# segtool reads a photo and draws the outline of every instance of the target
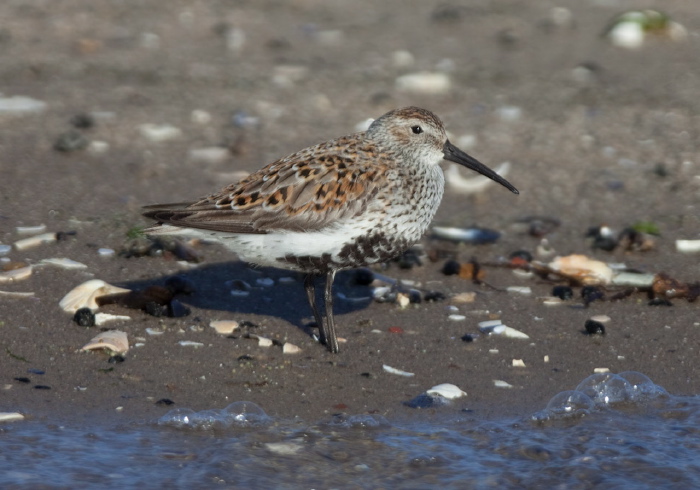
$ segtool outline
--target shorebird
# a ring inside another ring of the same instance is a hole
[[[143,215],[158,222],[145,232],[152,235],[187,235],[220,242],[247,262],[306,273],[304,286],[319,332],[319,339],[333,354],[339,351],[333,315],[333,283],[336,272],[388,260],[400,254],[422,237],[436,212],[444,193],[444,178],[439,162],[446,160],[462,165],[490,178],[517,194],[516,188],[489,168],[453,145],[448,139],[443,123],[430,111],[415,107],[407,107],[388,112],[374,121],[365,132],[358,132],[309,147],[273,162],[242,180],[194,202],[147,206]],[[316,278],[326,276],[324,296],[325,324],[316,301]]]

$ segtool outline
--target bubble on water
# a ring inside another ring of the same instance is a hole
[[[268,423],[270,418],[263,409],[254,403],[246,401],[239,401],[229,405],[221,411],[232,424],[241,426],[246,425],[258,425]]]
[[[232,426],[254,426],[268,423],[270,419],[260,407],[252,402],[240,401],[231,404],[223,409],[210,409],[197,412],[188,408],[180,408],[169,411],[158,420],[157,424],[181,428],[188,428],[202,430],[226,429]]]
[[[576,390],[588,395],[593,401],[597,405],[607,406],[632,400],[633,389],[631,384],[625,379],[613,373],[596,373],[586,378],[577,386]]]
[[[157,423],[159,425],[167,425],[175,427],[184,427],[189,426],[191,421],[191,417],[196,413],[194,410],[187,408],[178,408],[172,410],[168,412],[159,419]]]
[[[555,420],[572,419],[586,416],[594,409],[594,401],[587,395],[579,391],[570,390],[559,393],[550,400],[545,410],[538,412],[532,416],[532,420],[538,422],[542,422],[550,420]]]
[[[343,414],[336,414],[325,424],[337,428],[358,429],[386,428],[391,426],[391,425],[386,418],[380,415],[372,414],[349,415]]]
[[[655,384],[645,375],[639,372],[633,371],[626,371],[618,374],[618,375],[628,381],[631,386],[631,398],[635,401],[646,401],[662,397],[668,397],[667,391],[662,387]]]

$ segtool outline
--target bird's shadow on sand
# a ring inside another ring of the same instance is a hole
[[[266,315],[280,318],[298,327],[308,334],[312,333],[309,323],[313,321],[313,315],[304,290],[304,274],[272,268],[252,267],[240,261],[209,264],[174,274],[150,279],[123,282],[120,286],[133,290],[141,290],[154,285],[165,285],[170,278],[177,277],[184,279],[192,285],[194,291],[189,294],[177,294],[175,298],[184,304],[198,309],[211,311],[211,319],[233,319],[239,321],[246,320],[245,315]],[[370,287],[356,284],[354,270],[337,273],[334,283],[334,312],[336,316],[366,308],[371,301],[372,295]],[[323,304],[322,297],[326,279],[318,278],[316,284],[317,302],[320,308]],[[232,290],[248,289],[246,285],[251,286],[247,295],[232,294]],[[246,284],[236,284],[232,281],[241,281]]]

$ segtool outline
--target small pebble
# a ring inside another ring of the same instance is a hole
[[[102,256],[103,257],[110,257],[115,255],[115,250],[114,250],[110,248],[99,248],[97,251],[98,255]]]
[[[444,73],[428,72],[420,72],[399,76],[395,82],[396,89],[400,91],[418,94],[447,94],[452,88],[450,77]]]
[[[605,334],[605,329],[604,325],[600,322],[590,319],[585,322],[585,329],[588,335],[594,335],[598,334],[603,335]]]
[[[95,326],[95,316],[90,308],[85,307],[77,310],[74,315],[73,320],[80,326],[87,327],[91,327]]]
[[[553,296],[562,300],[568,300],[573,298],[574,293],[571,287],[565,286],[554,286],[552,290],[552,296]]]

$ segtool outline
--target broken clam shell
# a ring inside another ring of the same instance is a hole
[[[59,303],[59,306],[68,313],[74,313],[79,309],[88,307],[94,312],[99,308],[96,299],[102,296],[120,293],[128,293],[130,290],[114,286],[98,279],[93,279],[80,284],[64,296]]]
[[[129,350],[129,346],[126,332],[115,330],[109,330],[101,333],[94,337],[90,342],[83,346],[80,350],[85,351],[89,350],[104,349],[119,354],[124,354]]]

